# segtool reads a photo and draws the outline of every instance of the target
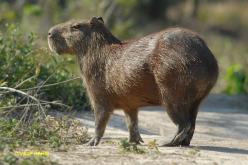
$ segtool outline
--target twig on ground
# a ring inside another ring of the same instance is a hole
[[[21,94],[28,97],[29,98],[36,102],[42,111],[43,115],[46,116],[45,111],[43,107],[40,102],[40,100],[39,100],[35,97],[27,93],[23,92],[23,91],[8,87],[0,87],[0,90],[5,90]]]

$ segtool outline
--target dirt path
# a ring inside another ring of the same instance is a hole
[[[211,164],[215,165],[220,164],[227,164],[248,165],[248,98],[243,96],[235,97],[220,95],[212,95],[207,99],[206,99],[200,108],[200,111],[197,120],[195,135],[191,143],[192,147],[172,147],[159,147],[159,153],[149,151],[145,154],[121,153],[117,144],[112,144],[115,142],[119,142],[120,138],[125,138],[129,136],[125,124],[124,115],[122,111],[117,111],[112,117],[106,130],[105,135],[100,145],[96,147],[88,147],[83,145],[77,146],[73,149],[65,153],[63,152],[52,153],[52,157],[62,164],[85,164],[89,165],[94,164],[171,164]],[[147,107],[149,108],[142,109],[139,114],[139,124],[142,135],[145,142],[144,147],[150,141],[154,139],[158,140],[165,140],[169,141],[175,133],[176,128],[165,113],[165,111],[160,107]],[[83,113],[79,115],[79,120],[80,120],[89,127],[89,131],[92,135],[94,125],[92,113]]]

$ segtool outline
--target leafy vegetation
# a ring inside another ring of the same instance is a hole
[[[227,72],[225,78],[227,82],[227,86],[226,87],[225,92],[229,94],[244,94],[248,92],[246,88],[244,87],[248,86],[247,84],[248,82],[245,72],[241,66],[239,65],[231,65],[227,70]]]
[[[51,102],[59,100],[69,106],[73,106],[74,109],[87,109],[89,106],[86,95],[79,78],[75,79],[75,78],[68,69],[64,67],[75,63],[71,58],[58,58],[51,56],[53,55],[44,49],[38,48],[34,41],[36,38],[33,32],[26,36],[20,32],[19,28],[13,25],[8,25],[5,30],[5,33],[1,32],[0,35],[0,63],[1,67],[0,74],[0,86],[4,86],[9,87],[26,92],[42,100],[46,100],[47,102]],[[1,91],[0,95],[1,99],[0,106],[10,106],[28,104],[28,99],[15,93],[11,93],[7,91]],[[59,83],[70,79],[74,80],[72,81],[64,83]]]
[[[32,164],[57,164],[48,158],[38,157],[34,156],[30,157],[22,157],[15,155],[14,151],[18,149],[29,148],[35,147],[56,150],[66,150],[69,145],[85,143],[88,139],[87,129],[76,120],[68,117],[56,118],[47,115],[50,110],[59,109],[67,110],[72,108],[77,109],[89,109],[89,105],[86,98],[85,91],[82,87],[80,79],[71,74],[69,70],[64,67],[75,63],[71,58],[60,59],[55,57],[45,49],[39,48],[35,41],[38,38],[32,33],[26,35],[22,34],[20,29],[16,26],[11,24],[6,26],[4,30],[0,32],[0,63],[1,67],[0,74],[0,158],[0,164],[21,164],[25,165]]]

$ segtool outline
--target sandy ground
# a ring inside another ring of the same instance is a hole
[[[195,133],[190,147],[159,147],[159,153],[148,150],[148,152],[144,154],[124,153],[120,151],[117,144],[121,138],[127,138],[128,134],[125,122],[123,111],[116,111],[110,120],[101,144],[96,147],[90,147],[83,145],[76,146],[67,152],[56,152],[51,154],[53,158],[57,160],[60,164],[73,164],[78,165],[85,164],[89,165],[94,164],[164,164],[170,164],[174,165],[179,164],[199,164],[214,165],[221,164],[231,165],[235,164],[240,165],[248,165],[248,97],[240,96],[210,95],[202,104],[198,115]],[[147,148],[147,143],[152,140],[156,139],[158,141],[170,140],[175,133],[176,129],[175,125],[170,120],[165,111],[162,107],[149,107],[141,109],[139,116],[139,124],[141,135],[145,142],[142,147]],[[82,121],[89,128],[89,132],[92,136],[94,128],[93,115],[88,112],[84,112],[78,115],[78,119]]]

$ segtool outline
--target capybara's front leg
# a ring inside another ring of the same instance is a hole
[[[88,145],[93,146],[95,146],[99,144],[100,140],[101,139],[103,135],[108,121],[111,113],[113,112],[108,109],[109,108],[103,108],[105,107],[98,106],[98,107],[94,109],[95,121],[95,134],[89,142]]]
[[[140,142],[144,142],[143,141],[140,135],[138,125],[138,110],[136,109],[128,109],[130,110],[125,110],[126,122],[129,132],[129,142],[133,143],[140,144]]]

